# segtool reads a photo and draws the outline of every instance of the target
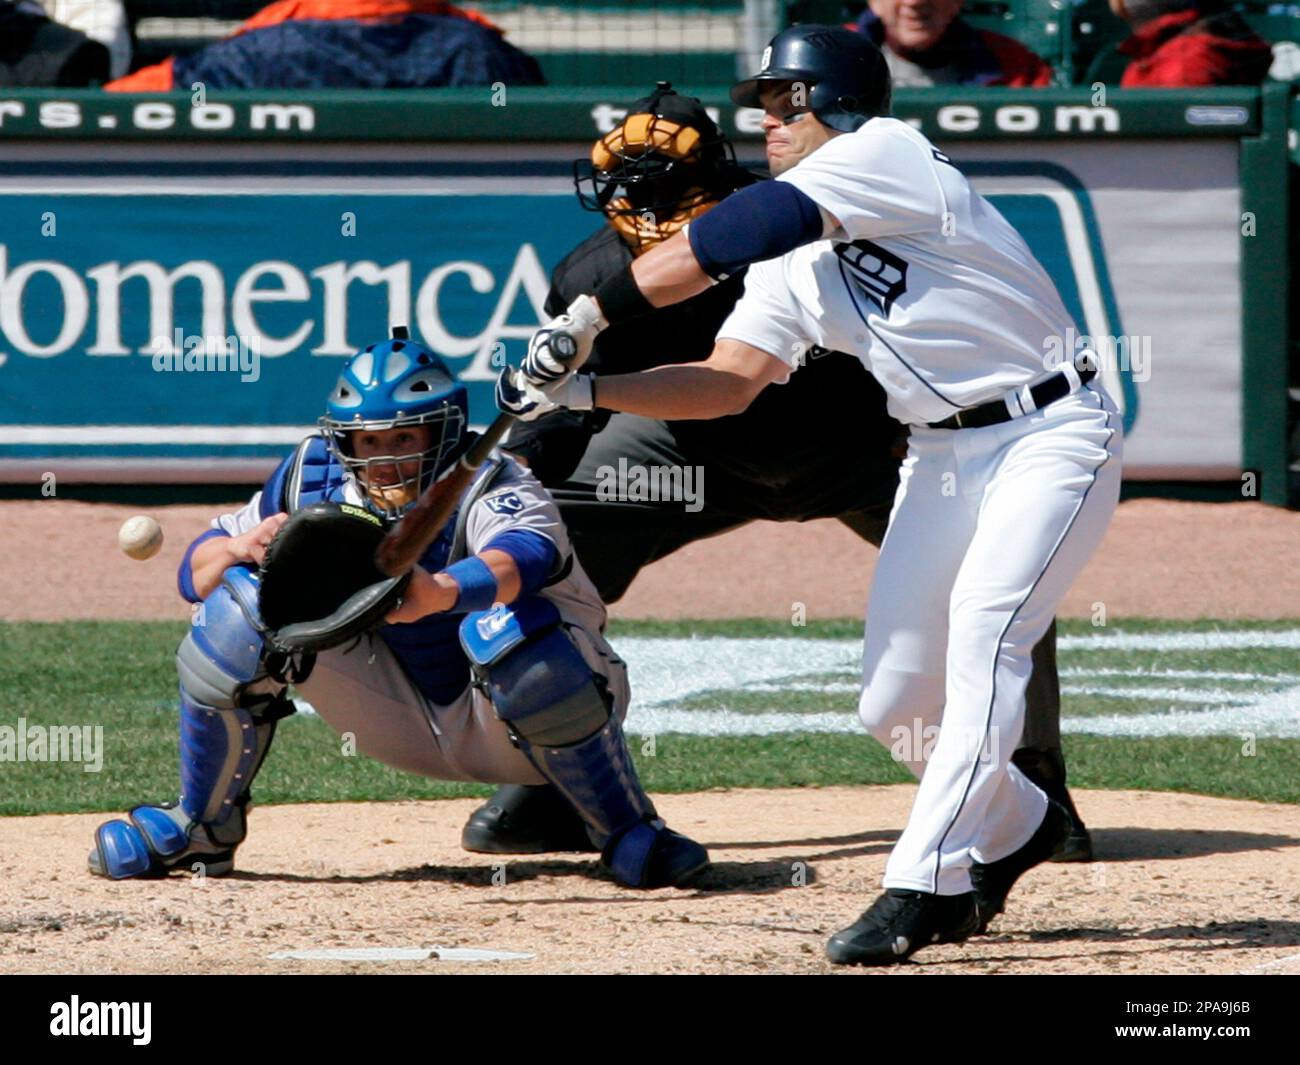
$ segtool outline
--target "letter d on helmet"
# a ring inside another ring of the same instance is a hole
[[[743,107],[761,108],[760,93],[767,83],[800,82],[809,86],[808,108],[824,125],[841,132],[852,132],[871,118],[890,113],[891,79],[886,61],[877,47],[861,34],[835,26],[810,24],[791,27],[774,37],[763,53],[759,73],[733,86],[730,94],[733,102]]]

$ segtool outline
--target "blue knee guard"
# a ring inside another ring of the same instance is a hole
[[[538,597],[467,616],[461,627],[462,644],[481,684],[519,747],[541,774],[567,798],[604,849],[603,860],[620,881],[638,887],[678,882],[707,864],[707,854],[701,847],[665,828],[639,781],[619,723],[613,716],[603,678],[594,673],[561,625],[559,612],[551,601]]]
[[[265,648],[257,605],[257,576],[244,566],[227,569],[221,585],[207,600],[176,654],[180,684],[180,746],[181,806],[197,823],[218,824],[224,822],[246,792],[268,749],[276,720],[285,715],[285,707],[269,696],[249,697],[247,686],[268,676],[264,667]]]
[[[248,789],[268,750],[278,720],[292,712],[292,704],[277,695],[248,693],[249,685],[267,678],[260,619],[257,612],[257,580],[252,570],[233,566],[202,606],[177,653],[180,704],[179,731],[181,793],[178,803],[139,806],[129,811],[129,821],[113,820],[99,827],[90,860],[91,871],[115,879],[160,875],[193,859],[202,862],[208,875],[219,875],[233,868],[233,851],[244,838]]]

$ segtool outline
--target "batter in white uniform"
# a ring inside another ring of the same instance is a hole
[[[1031,647],[1046,631],[1058,603],[1100,542],[1119,498],[1121,429],[1116,409],[1095,378],[1086,349],[1065,365],[1049,361],[1074,326],[1048,275],[1013,228],[923,135],[889,116],[889,73],[878,51],[860,35],[833,27],[797,26],[772,40],[759,74],[732,89],[737,104],[763,107],[769,164],[780,179],[740,191],[538,331],[522,370],[504,372],[497,391],[500,404],[529,418],[558,406],[606,408],[665,419],[717,417],[741,410],[766,384],[787,379],[812,345],[856,353],[887,390],[893,415],[911,426],[909,450],[868,605],[860,714],[868,730],[888,747],[901,748],[920,782],[911,817],[885,868],[884,894],[853,924],[831,938],[827,954],[836,963],[873,965],[901,961],[929,943],[959,941],[985,929],[1021,873],[1050,857],[1069,831],[1067,815],[1010,763],[1022,729]],[[572,372],[550,350],[557,333],[577,340],[580,359],[602,326],[687,297],[750,262],[745,291],[706,362],[596,379]],[[922,741],[942,721],[937,743]]]

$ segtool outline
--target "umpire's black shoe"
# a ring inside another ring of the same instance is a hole
[[[1008,896],[1016,881],[1032,867],[1050,860],[1069,835],[1071,822],[1064,808],[1049,798],[1045,816],[1038,829],[1022,847],[1002,859],[989,863],[972,863],[970,875],[979,914],[978,933],[984,933],[993,919],[1003,911]]]
[[[1022,748],[1013,753],[1013,763],[1051,799],[1060,804],[1070,817],[1070,834],[1050,860],[1059,863],[1093,861],[1093,850],[1091,836],[1080,815],[1066,786],[1066,769],[1062,752],[1058,749]]]
[[[592,844],[580,817],[559,791],[549,785],[532,786],[503,785],[488,802],[473,812],[462,830],[462,847],[471,852],[502,854],[533,854],[560,851],[594,852],[600,850]]]
[[[843,965],[879,966],[900,963],[927,945],[964,941],[975,933],[979,921],[974,893],[970,892],[954,896],[943,896],[914,891],[887,889],[856,922],[832,936],[825,950],[831,962]]]

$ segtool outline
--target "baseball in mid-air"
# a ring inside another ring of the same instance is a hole
[[[118,543],[121,550],[130,558],[143,561],[151,558],[159,552],[163,542],[163,531],[158,522],[150,516],[136,515],[124,522],[118,532]]]

